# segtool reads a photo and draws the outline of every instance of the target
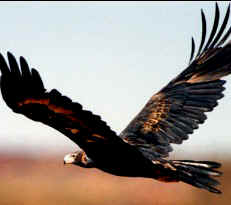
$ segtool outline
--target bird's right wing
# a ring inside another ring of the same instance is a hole
[[[9,67],[3,57],[0,53],[0,62],[1,78],[0,85],[3,98],[8,106],[15,112],[22,114],[31,119],[45,124],[54,128],[64,134],[80,146],[85,152],[87,148],[91,151],[96,152],[109,143],[112,143],[117,140],[121,140],[99,116],[93,114],[89,111],[83,110],[81,104],[72,102],[73,101],[69,98],[60,94],[55,88],[48,93],[45,89],[39,73],[34,68],[30,69],[26,61],[22,56],[20,59],[20,68],[14,56],[10,52],[8,54]]]
[[[222,47],[231,32],[231,27],[223,34],[227,24],[230,11],[230,6],[228,7],[226,15],[219,31],[217,31],[219,20],[219,9],[216,3],[216,11],[214,25],[207,42],[205,44],[206,32],[206,19],[202,10],[202,38],[197,54],[194,58],[194,53],[195,49],[194,40],[192,42],[191,63],[187,68],[156,94],[152,97],[141,111],[132,121],[121,134],[120,137],[126,142],[136,147],[147,157],[151,160],[155,160],[163,157],[167,157],[169,152],[172,151],[171,143],[180,144],[185,140],[188,139],[188,135],[193,133],[194,129],[197,129],[199,124],[203,123],[207,119],[205,112],[212,111],[214,107],[218,105],[217,101],[223,97],[224,85],[225,81],[220,79],[231,73],[231,42]]]

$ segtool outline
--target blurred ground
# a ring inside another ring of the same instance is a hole
[[[200,189],[181,183],[164,184],[150,179],[134,178],[116,177],[102,172],[95,169],[85,169],[69,165],[63,166],[62,157],[58,156],[43,157],[39,159],[31,158],[28,153],[26,157],[18,155],[8,155],[0,154],[0,205],[53,205],[51,204],[59,205],[112,205],[136,205],[140,204],[157,205],[163,205],[168,204],[175,205],[203,205],[207,204],[212,205],[229,205],[231,193],[231,160],[222,161],[223,165],[222,170],[224,174],[221,178],[221,185],[219,188],[223,191],[223,195],[216,195]]]

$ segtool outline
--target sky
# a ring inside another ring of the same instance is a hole
[[[119,134],[141,109],[152,95],[164,86],[187,66],[190,54],[191,44],[191,37],[194,36],[197,46],[200,42],[201,28],[201,22],[200,9],[203,8],[208,21],[208,30],[211,29],[215,12],[215,2],[92,2],[63,2],[0,2],[0,22],[1,28],[0,51],[5,57],[8,50],[18,58],[24,55],[30,66],[39,70],[47,90],[58,89],[62,94],[83,105],[84,109],[90,110],[94,113],[99,115]],[[48,152],[55,153],[76,151],[77,147],[66,137],[49,127],[40,123],[32,121],[21,115],[12,112],[0,97],[0,150],[4,150],[8,153],[24,151],[33,152],[39,154]],[[208,114],[208,119],[183,145],[174,147],[179,156],[192,153],[203,154],[211,153],[218,158],[231,155],[231,136],[230,131],[231,81],[231,76],[226,78],[230,82],[226,83],[225,97],[220,101],[219,105],[213,112]],[[224,16],[229,2],[219,2],[221,20]]]

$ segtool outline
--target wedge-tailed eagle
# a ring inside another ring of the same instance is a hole
[[[222,23],[219,27],[219,9],[216,3],[214,23],[211,32],[206,41],[206,20],[203,9],[201,13],[202,19],[202,38],[196,54],[193,37],[190,62],[188,67],[158,92],[154,94],[144,107],[119,136],[97,115],[83,109],[80,104],[63,95],[55,89],[47,92],[38,72],[35,68],[30,69],[25,59],[21,56],[18,63],[13,55],[8,51],[8,64],[4,57],[0,54],[0,61],[1,79],[0,83],[2,96],[6,103],[14,112],[22,114],[35,121],[41,122],[61,132],[78,145],[82,150],[65,156],[64,162],[78,165],[87,168],[94,167],[114,175],[134,177],[145,177],[167,182],[176,182],[181,181],[214,193],[221,193],[216,187],[219,183],[214,177],[220,176],[221,172],[215,170],[221,166],[218,162],[183,160],[170,160],[166,158],[172,150],[171,144],[181,144],[201,124],[206,120],[206,112],[210,112],[218,105],[218,101],[223,95],[225,80],[220,79],[231,73],[231,42],[225,43],[231,32],[231,25],[226,29],[230,13],[230,4]]]

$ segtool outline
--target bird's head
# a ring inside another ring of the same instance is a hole
[[[93,161],[89,158],[87,156],[85,152],[81,150],[74,152],[66,155],[64,158],[64,164],[72,164],[80,166],[85,168],[89,168],[94,167],[94,165]]]

